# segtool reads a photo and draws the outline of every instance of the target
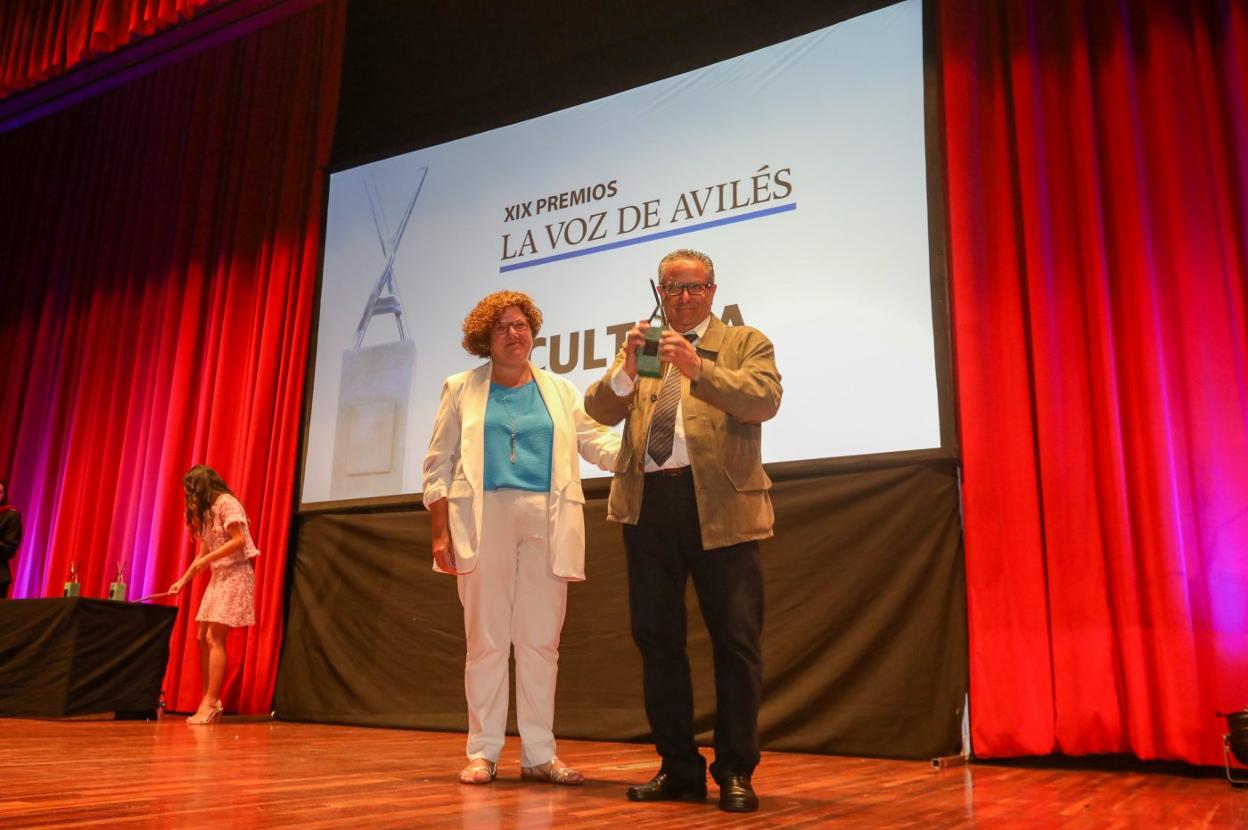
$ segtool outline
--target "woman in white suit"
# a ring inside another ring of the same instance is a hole
[[[620,445],[619,436],[586,416],[581,395],[571,384],[534,366],[528,359],[543,318],[531,299],[521,292],[501,291],[487,296],[465,317],[463,347],[489,363],[446,379],[424,468],[424,502],[431,516],[434,571],[457,575],[467,640],[465,687],[469,714],[468,763],[458,778],[466,785],[492,782],[504,741],[508,704],[508,665],[510,648],[515,649],[518,727],[521,736],[521,777],[563,784],[580,784],[583,776],[556,757],[553,723],[559,640],[566,606],[567,582],[584,580],[584,519],[578,455],[605,470],[611,470]]]

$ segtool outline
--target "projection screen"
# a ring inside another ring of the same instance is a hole
[[[331,176],[302,503],[415,494],[444,377],[480,364],[460,347],[462,319],[483,295],[505,287],[530,293],[545,317],[532,361],[585,389],[604,374],[629,326],[654,310],[649,283],[663,254],[686,246],[713,258],[719,286],[714,311],[728,323],[756,326],[773,340],[785,390],[780,414],[763,428],[764,461],[775,462],[936,448],[940,443],[928,237],[921,2],[908,0],[767,48],[541,117],[335,173]]]

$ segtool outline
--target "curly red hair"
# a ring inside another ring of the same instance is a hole
[[[523,313],[527,320],[534,338],[538,335],[542,322],[542,314],[529,296],[523,292],[503,290],[491,294],[480,300],[464,319],[462,326],[463,335],[462,346],[467,352],[478,357],[487,358],[491,357],[490,344],[493,330],[507,308],[515,306]]]

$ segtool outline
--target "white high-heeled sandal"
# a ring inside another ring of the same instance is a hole
[[[223,712],[223,704],[219,700],[216,705],[207,715],[201,717],[197,714],[187,717],[186,722],[189,725],[210,725],[219,721]]]

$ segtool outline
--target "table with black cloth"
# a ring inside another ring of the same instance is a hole
[[[74,597],[0,601],[0,716],[64,717],[99,713],[154,714],[159,707],[161,684],[169,655],[169,639],[178,609],[170,607]]]

